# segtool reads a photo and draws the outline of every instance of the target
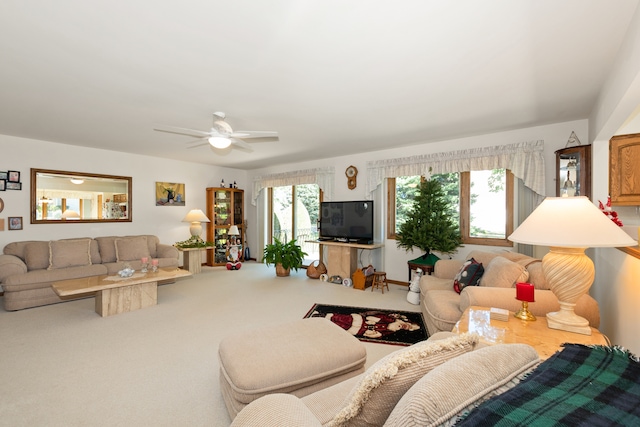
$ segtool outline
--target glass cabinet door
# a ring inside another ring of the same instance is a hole
[[[591,145],[572,147],[555,151],[556,157],[556,196],[561,197],[585,196],[591,199]]]

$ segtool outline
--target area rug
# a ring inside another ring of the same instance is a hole
[[[314,304],[304,317],[325,317],[352,334],[361,341],[408,346],[424,340],[428,338],[428,333],[423,320],[422,313],[393,310],[332,305]]]

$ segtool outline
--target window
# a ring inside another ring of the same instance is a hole
[[[503,169],[478,171],[432,175],[431,179],[437,179],[442,183],[445,193],[454,212],[459,212],[457,220],[460,227],[463,243],[470,244],[502,246],[513,246],[506,238],[513,231],[513,175],[510,171]],[[392,178],[388,178],[388,211],[387,238],[395,240],[397,228],[405,221],[420,181],[423,177],[413,176]]]
[[[275,238],[283,242],[287,242],[295,238],[297,242],[308,255],[304,263],[306,265],[319,258],[319,245],[315,243],[307,243],[306,241],[318,239],[318,230],[317,223],[319,216],[319,211],[321,195],[318,185],[314,184],[306,184],[302,185],[274,187],[269,189],[270,213],[270,234],[269,238],[271,242]]]

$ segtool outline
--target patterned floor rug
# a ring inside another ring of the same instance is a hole
[[[428,333],[423,320],[422,313],[393,310],[318,304],[314,304],[304,317],[325,317],[349,332],[361,341],[407,346],[420,342],[428,338]]]

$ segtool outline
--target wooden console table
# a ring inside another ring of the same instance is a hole
[[[562,343],[571,343],[609,345],[609,340],[595,328],[592,328],[592,335],[586,335],[548,328],[545,317],[538,316],[536,321],[524,321],[514,317],[513,311],[509,313],[508,322],[490,319],[490,309],[486,307],[470,306],[463,314],[461,318],[451,331],[456,333],[475,332],[479,334],[482,341],[489,344],[512,343],[520,343],[527,344],[535,348],[541,360],[545,360],[561,349]]]
[[[328,276],[338,275],[343,278],[347,278],[351,279],[353,274],[357,268],[357,249],[371,250],[384,247],[384,244],[364,244],[344,242],[328,241],[312,240],[307,242],[320,244],[320,246],[327,246],[328,254],[326,265],[327,265],[327,272]]]

